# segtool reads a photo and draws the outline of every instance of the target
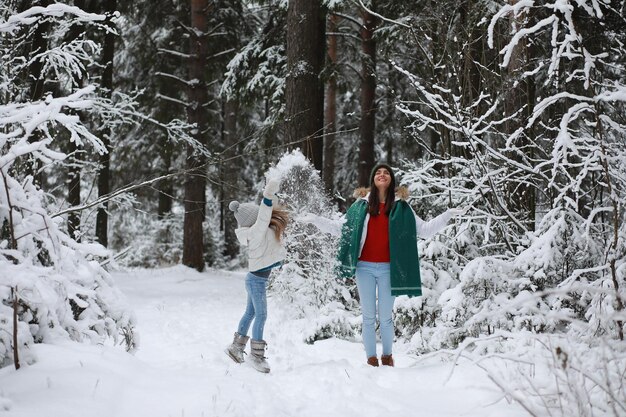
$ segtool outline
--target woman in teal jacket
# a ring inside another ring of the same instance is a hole
[[[382,342],[382,352],[381,361],[383,365],[393,366],[392,347],[394,335],[392,312],[396,295],[422,296],[419,262],[417,250],[417,237],[428,238],[439,232],[453,216],[464,213],[464,210],[450,209],[433,219],[427,222],[418,217],[406,201],[407,193],[406,189],[402,188],[396,192],[395,178],[391,167],[384,163],[379,163],[374,168],[370,177],[370,189],[361,188],[355,192],[357,199],[348,210],[342,232],[338,257],[341,276],[345,278],[356,276],[357,285],[362,313],[362,335],[368,365],[378,366],[375,327],[377,310]]]

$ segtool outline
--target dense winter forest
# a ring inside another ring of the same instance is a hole
[[[574,416],[626,416],[626,221],[626,0],[354,0],[241,2],[234,0],[75,0],[66,2],[1,0],[0,17],[0,364],[17,367],[32,360],[30,346],[58,338],[124,345],[130,351],[139,348],[131,306],[121,305],[109,271],[122,268],[154,268],[182,264],[202,272],[205,268],[238,269],[245,264],[234,235],[235,219],[227,210],[230,200],[258,200],[267,177],[281,177],[280,198],[293,217],[287,232],[288,260],[269,287],[273,296],[290,301],[294,316],[313,316],[303,341],[348,337],[361,331],[355,283],[336,278],[334,260],[342,216],[357,186],[366,185],[374,162],[384,160],[396,168],[399,181],[410,190],[410,203],[424,220],[450,207],[468,207],[468,211],[436,237],[419,241],[424,296],[395,300],[396,338],[408,341],[417,355],[447,352],[451,360],[461,356],[497,359],[499,366],[485,367],[492,380],[531,415]],[[535,371],[547,377],[536,383]]]

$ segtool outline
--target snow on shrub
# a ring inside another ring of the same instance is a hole
[[[0,84],[0,97],[5,101],[0,103],[0,254],[0,297],[0,366],[15,360],[14,347],[27,363],[34,359],[28,350],[32,343],[51,342],[62,339],[100,343],[124,343],[129,350],[137,346],[133,329],[134,318],[127,309],[120,294],[98,260],[108,257],[108,253],[101,245],[74,241],[64,230],[66,225],[54,201],[36,183],[34,176],[40,167],[49,164],[62,164],[66,156],[58,151],[62,139],[67,138],[78,145],[99,153],[106,152],[102,142],[82,124],[78,114],[89,109],[98,98],[95,87],[90,85],[64,95],[61,88],[56,97],[50,93],[41,100],[23,101],[28,95],[14,89],[21,86],[15,82],[27,67],[19,57],[20,49],[8,42],[0,46],[4,58],[21,64],[7,66]],[[104,16],[85,13],[76,7],[56,4],[46,7],[35,7],[9,17],[0,24],[0,33],[10,33],[9,39],[17,44],[23,41],[40,21],[56,22],[64,31],[74,22],[85,24],[102,21]],[[67,81],[84,69],[82,61],[89,58],[90,44],[83,49],[74,44],[71,48],[61,45],[50,53],[36,57],[56,81]],[[13,326],[13,313],[17,313],[17,326]],[[12,345],[17,327],[17,346]]]
[[[296,318],[307,318],[307,327],[303,335],[303,339],[309,342],[333,336],[352,337],[355,330],[355,310],[358,305],[354,298],[355,288],[354,283],[338,282],[336,275],[336,254],[341,225],[340,214],[333,209],[333,206],[325,192],[319,175],[299,150],[284,154],[276,166],[268,169],[267,178],[281,178],[281,186],[278,195],[290,210],[290,222],[286,232],[285,243],[287,250],[287,257],[281,270],[272,277],[271,284],[272,292],[293,307]]]
[[[623,342],[601,338],[591,344],[565,334],[540,334],[522,331],[515,334],[505,333],[498,337],[472,341],[475,351],[487,352],[480,358],[476,358],[476,362],[508,398],[518,403],[532,416],[568,417],[572,416],[589,417],[595,416],[618,417],[626,414],[626,386],[623,382],[626,365],[626,348]],[[498,353],[490,352],[495,344],[501,345]]]

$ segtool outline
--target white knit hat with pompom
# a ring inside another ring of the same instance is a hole
[[[259,209],[258,205],[251,203],[245,203],[241,204],[236,200],[230,202],[229,209],[233,212],[236,219],[239,227],[249,227],[253,225],[256,221],[258,215]]]

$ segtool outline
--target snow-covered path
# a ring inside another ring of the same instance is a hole
[[[212,271],[200,274],[181,267],[160,270],[147,270],[113,274],[137,315],[140,348],[133,357],[119,348],[71,343],[36,346],[37,363],[15,371],[9,367],[0,370],[0,415],[15,417],[219,417],[227,416],[300,417],[312,416],[372,417],[411,416],[438,417],[521,417],[526,415],[518,406],[508,403],[480,370],[468,364],[459,364],[448,381],[451,365],[434,360],[420,361],[404,352],[401,344],[395,345],[396,368],[365,366],[361,343],[333,339],[306,345],[298,333],[301,323],[289,319],[279,305],[270,299],[265,336],[269,344],[267,355],[273,371],[267,375],[256,372],[248,364],[236,365],[222,351],[230,341],[244,305],[243,273]]]

